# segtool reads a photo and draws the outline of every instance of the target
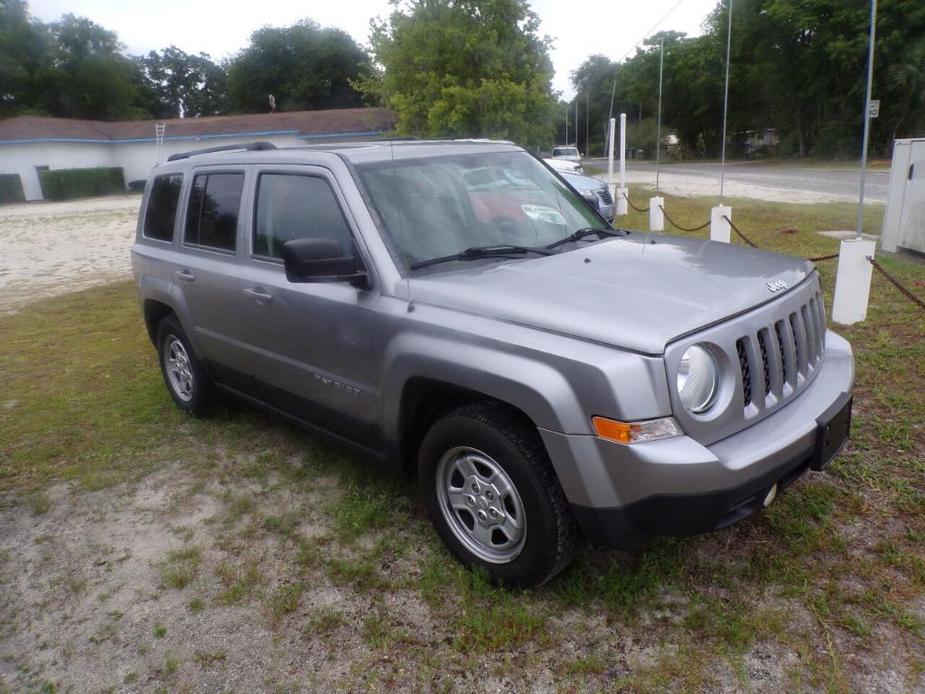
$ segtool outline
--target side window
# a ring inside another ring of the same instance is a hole
[[[179,174],[156,176],[151,189],[146,211],[143,232],[145,237],[169,242],[173,240],[174,226],[183,176]]]
[[[244,177],[243,173],[216,173],[195,175],[188,204],[184,239],[186,243],[231,251],[235,251],[237,223]]]
[[[332,239],[339,242],[345,254],[350,254],[352,246],[352,236],[333,190],[324,178],[295,174],[261,174],[258,185],[253,246],[253,254],[260,257],[282,258],[282,247],[286,241],[304,238]]]

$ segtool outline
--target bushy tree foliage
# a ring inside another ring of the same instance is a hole
[[[530,145],[547,144],[551,140],[554,102],[550,82],[553,72],[548,54],[549,40],[538,35],[539,19],[524,0],[413,0],[402,8],[396,7],[387,19],[373,21],[370,41],[375,62],[383,69],[376,77],[361,82],[361,89],[388,104],[398,115],[397,129],[400,133],[431,136],[506,138]]]
[[[152,116],[160,118],[191,117],[222,114],[225,110],[227,101],[227,83],[225,71],[206,54],[193,55],[188,54],[173,45],[158,52],[152,51],[145,56],[136,58],[153,98],[147,106]]]
[[[347,34],[341,30],[321,27],[313,21],[305,20],[285,28],[263,27],[252,34],[249,46],[240,52],[227,66],[230,109],[240,112],[264,112],[269,110],[268,95],[273,95],[280,110],[293,110],[354,107],[362,105],[362,98],[352,85],[352,81],[359,79],[368,72],[368,58],[362,48]]]
[[[869,5],[867,0],[734,0],[729,121],[730,145],[734,153],[746,132],[775,128],[781,137],[780,155],[853,156],[859,155],[866,70]],[[615,84],[613,113],[626,112],[631,120],[654,116],[657,100],[659,39],[664,39],[665,51],[663,130],[676,130],[689,153],[715,157],[721,145],[722,98],[728,6],[721,1],[706,21],[704,35],[692,39],[673,32],[653,36],[629,59],[617,65],[600,56],[592,56],[571,77],[578,90],[591,89],[592,145],[600,146],[610,107],[610,89]],[[887,155],[894,137],[925,135],[925,4],[918,0],[880,0],[875,63],[874,98],[882,99],[880,117],[872,122],[872,149]]]

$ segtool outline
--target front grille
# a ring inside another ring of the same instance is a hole
[[[818,366],[823,356],[826,325],[821,294],[817,293],[799,307],[752,334],[741,336],[736,342],[744,404],[747,416],[772,405],[794,394],[807,380]],[[762,391],[765,397],[763,401],[759,400]]]
[[[609,186],[604,188],[597,191],[597,195],[601,201],[605,205],[610,205],[613,203],[613,199]]]

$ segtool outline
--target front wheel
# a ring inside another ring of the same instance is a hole
[[[485,402],[463,406],[438,420],[426,435],[420,449],[418,469],[423,496],[431,519],[445,544],[465,565],[483,567],[494,581],[511,586],[535,586],[549,580],[566,566],[572,554],[575,534],[574,523],[565,498],[536,430],[522,415],[500,404]]]

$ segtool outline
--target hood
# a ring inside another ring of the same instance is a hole
[[[814,265],[805,259],[716,242],[653,234],[647,245],[645,232],[634,232],[631,236],[588,243],[580,242],[555,255],[489,262],[473,261],[434,267],[434,274],[412,278],[414,301],[503,320],[649,354],[661,354],[670,341],[785,295],[814,272]],[[783,280],[788,285],[785,291],[772,292],[767,283]]]
[[[607,188],[607,183],[597,178],[575,173],[560,171],[560,175],[574,188],[580,192],[587,191],[596,191]]]

